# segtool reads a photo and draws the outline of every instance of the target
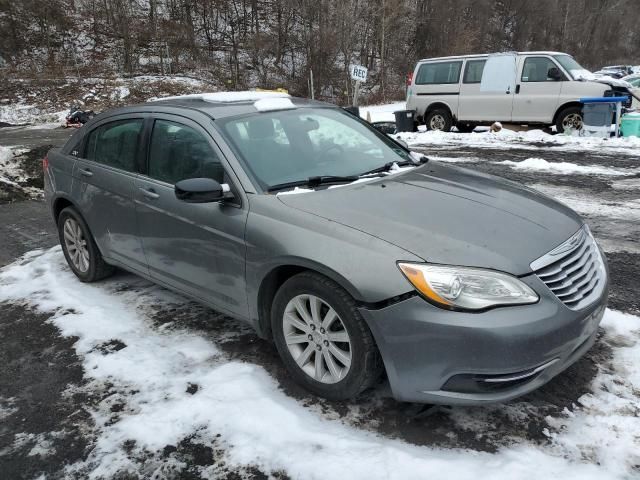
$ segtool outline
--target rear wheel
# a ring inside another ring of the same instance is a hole
[[[574,107],[569,107],[562,110],[558,115],[556,121],[556,129],[558,133],[564,133],[567,129],[574,130],[581,130],[583,126],[583,116],[582,109],[576,106]]]
[[[60,243],[65,257],[70,268],[79,279],[84,282],[93,282],[109,276],[113,272],[114,268],[106,263],[103,258],[84,219],[74,207],[66,207],[59,215],[57,223]]]
[[[381,374],[381,361],[371,333],[358,311],[354,301],[347,292],[330,280],[314,272],[306,272],[297,275],[285,282],[275,296],[272,311],[272,328],[277,349],[287,369],[296,381],[315,394],[333,400],[343,400],[355,397],[374,383]]]
[[[428,130],[442,131],[449,132],[453,125],[453,120],[451,115],[449,111],[445,109],[436,109],[427,113],[425,119],[425,123]]]

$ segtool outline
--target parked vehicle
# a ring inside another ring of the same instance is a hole
[[[592,73],[595,75],[601,77],[608,77],[616,79],[620,79],[626,75],[628,74],[624,71],[620,70],[614,70],[603,69]]]
[[[606,78],[598,78],[583,68],[569,55],[558,52],[521,52],[511,54],[513,65],[501,71],[493,71],[493,77],[504,78],[509,85],[499,90],[483,90],[482,86],[487,60],[505,54],[456,56],[420,60],[415,67],[407,92],[407,109],[416,109],[419,122],[424,123],[429,130],[449,131],[454,125],[462,132],[472,131],[477,125],[489,125],[495,121],[539,125],[555,125],[558,132],[562,132],[567,128],[578,129],[582,128],[582,112],[579,98],[611,95],[628,94],[625,84]]]
[[[354,397],[372,385],[385,370],[395,397],[404,401],[468,404],[508,400],[540,387],[583,355],[593,344],[606,302],[608,286],[606,262],[588,228],[575,212],[550,198],[497,177],[429,161],[342,109],[314,101],[254,92],[221,93],[175,98],[108,111],[87,122],[62,148],[52,149],[43,162],[46,198],[59,231],[60,243],[70,268],[81,281],[92,282],[106,277],[118,266],[251,324],[261,337],[273,340],[290,375],[312,392],[336,400]]]
[[[632,101],[632,108],[638,110],[640,109],[640,100],[637,99],[640,98],[640,73],[636,73],[638,74],[634,74],[621,78],[625,81],[631,85],[631,91],[635,96]]]
[[[613,66],[608,66],[602,67],[601,71],[619,72],[621,75],[621,77],[624,76],[634,73],[634,67],[630,65],[615,65]]]

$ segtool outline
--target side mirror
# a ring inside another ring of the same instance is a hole
[[[560,70],[556,67],[551,67],[548,71],[548,72],[547,76],[553,80],[556,81],[560,81],[564,78]]]
[[[175,185],[174,189],[176,198],[188,203],[205,203],[218,202],[226,198],[225,193],[229,192],[229,187],[225,184],[221,184],[214,180],[209,178],[192,178],[179,181]]]

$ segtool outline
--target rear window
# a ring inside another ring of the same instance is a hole
[[[139,137],[142,129],[143,119],[128,119],[108,123],[100,126],[90,132],[86,147],[85,156],[88,160],[96,161],[101,164],[131,172],[136,171],[136,158],[139,145]]]
[[[485,66],[486,60],[468,60],[466,63],[465,70],[463,78],[463,83],[469,84],[470,83],[481,83],[483,71]]]
[[[452,61],[450,62],[426,63],[419,67],[415,82],[417,85],[438,84],[455,84],[459,82],[462,61]]]

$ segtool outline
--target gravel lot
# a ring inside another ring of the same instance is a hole
[[[185,331],[213,343],[227,363],[238,361],[262,367],[286,395],[319,418],[340,422],[355,430],[374,433],[376,437],[395,439],[423,448],[495,454],[505,448],[554,448],[553,436],[563,428],[557,423],[585,407],[583,395],[593,393],[597,373],[610,370],[614,350],[625,343],[619,338],[607,337],[603,330],[597,343],[585,357],[540,390],[508,404],[475,408],[452,408],[398,403],[389,397],[388,387],[384,382],[358,402],[334,403],[314,398],[292,383],[282,367],[274,347],[237,322],[130,275],[121,272],[98,287],[114,298],[133,294],[144,302],[136,307],[154,333]],[[135,415],[135,388],[98,380],[90,375],[73,335],[62,334],[51,319],[61,316],[61,311],[41,312],[28,301],[11,300],[0,305],[0,478],[10,478],[86,478],[102,462],[95,457],[96,445],[103,432],[129,415]],[[621,169],[639,168],[638,157],[603,153],[518,149],[441,146],[423,149],[431,158],[498,175],[554,195],[583,214],[606,252],[611,272],[610,308],[640,316],[640,174],[616,175],[566,174],[519,168],[499,162],[522,161],[535,157],[548,162]],[[195,430],[174,443],[154,451],[126,441],[121,445],[132,467],[117,473],[117,478],[197,478],[209,476],[219,478],[296,478],[295,473],[263,468],[266,462],[255,460],[240,465],[227,457],[225,440]],[[0,237],[5,240],[0,256],[0,266],[9,264],[30,250],[50,247],[58,243],[52,221],[42,201],[17,194],[0,207]],[[45,131],[0,128],[0,145],[22,145],[38,154],[24,155],[25,169],[34,171],[44,146],[61,144],[71,132],[63,130]],[[128,346],[121,338],[106,338],[92,353],[109,357]],[[571,461],[599,464],[598,455],[587,445]],[[631,476],[640,474],[640,457],[620,470]],[[187,393],[196,397],[200,385],[196,382],[187,386]]]

